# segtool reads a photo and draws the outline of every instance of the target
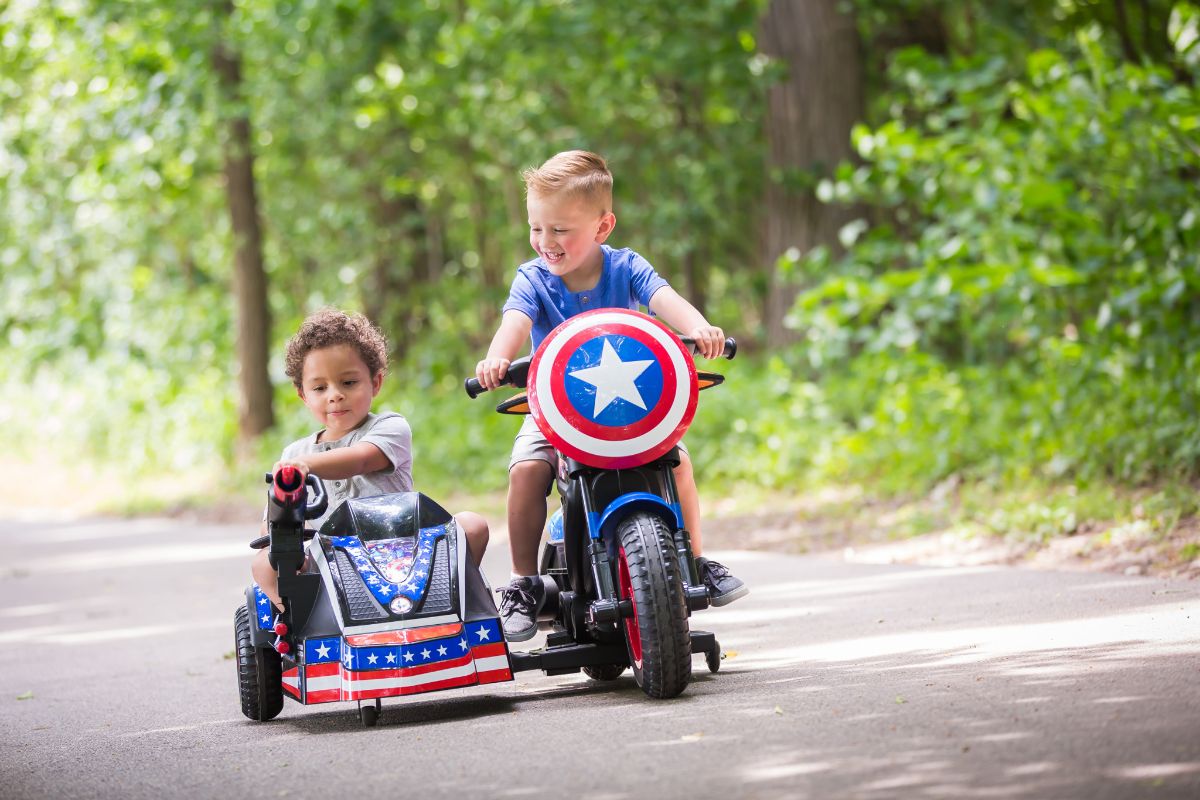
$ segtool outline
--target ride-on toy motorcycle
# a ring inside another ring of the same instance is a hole
[[[689,630],[689,615],[710,605],[683,522],[673,471],[680,462],[677,445],[695,414],[698,391],[723,382],[723,375],[696,372],[688,339],[681,339],[659,321],[633,310],[601,309],[572,317],[546,336],[534,355],[511,362],[503,382],[527,390],[497,405],[497,412],[532,415],[542,433],[560,453],[557,486],[563,504],[550,520],[550,533],[539,566],[548,595],[538,619],[551,629],[544,649],[511,655],[514,665],[539,667],[550,673],[579,670],[598,680],[613,680],[631,665],[637,684],[652,698],[670,698],[682,692],[691,680],[691,654],[704,652],[709,670],[717,672],[722,654],[712,633]],[[483,389],[473,377],[464,383],[468,395],[475,398]],[[724,356],[734,358],[737,343],[727,338]]]
[[[384,698],[511,680],[517,671],[540,668],[549,675],[582,671],[598,680],[613,680],[631,665],[638,685],[653,698],[679,695],[690,681],[692,653],[703,653],[713,673],[720,667],[720,647],[711,632],[689,631],[688,615],[708,605],[683,524],[671,468],[679,462],[676,445],[695,413],[697,390],[723,382],[720,375],[696,372],[685,343],[660,323],[635,312],[613,310],[576,316],[550,334],[533,356],[512,363],[507,381],[530,390],[499,405],[504,413],[530,413],[562,454],[558,484],[564,507],[553,516],[541,566],[549,596],[541,618],[552,629],[544,649],[510,652],[486,580],[467,556],[465,536],[451,515],[425,495],[414,492],[346,500],[315,533],[303,523],[323,515],[328,501],[321,480],[286,466],[268,477],[268,534],[251,546],[268,546],[285,610],[279,613],[255,584],[235,613],[235,639],[241,709],[248,718],[266,722],[281,713],[285,696],[303,704],[356,701],[363,724],[375,725]],[[482,389],[470,378],[466,387],[473,397]],[[737,346],[727,339],[726,354],[732,358]]]

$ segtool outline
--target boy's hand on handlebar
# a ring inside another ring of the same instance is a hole
[[[695,342],[696,350],[707,359],[714,359],[722,356],[725,343],[725,335],[721,328],[710,325],[701,325],[692,330],[688,335]]]
[[[276,462],[271,471],[271,475],[277,475],[280,469],[286,466],[290,466],[301,472],[301,483],[303,483],[308,475],[311,471],[310,465],[306,462],[301,460],[290,459]]]
[[[510,359],[500,358],[482,359],[476,366],[476,378],[485,389],[490,391],[500,386],[502,380],[506,374],[511,363]]]

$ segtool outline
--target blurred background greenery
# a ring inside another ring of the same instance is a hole
[[[634,247],[744,347],[723,388],[707,393],[689,437],[706,497],[792,495],[822,486],[855,486],[867,497],[919,496],[946,485],[1010,499],[971,511],[995,528],[1070,533],[1082,514],[1118,515],[1102,498],[1152,499],[1163,526],[1195,511],[1189,488],[1200,470],[1200,8],[1168,0],[721,0],[693,3],[569,0],[11,0],[0,11],[0,408],[8,460],[51,458],[119,467],[130,503],[147,476],[204,470],[210,495],[243,486],[311,423],[283,375],[282,346],[306,313],[326,304],[367,312],[390,335],[393,365],[378,406],[402,411],[415,426],[418,483],[430,493],[499,491],[515,422],[460,391],[492,334],[516,264],[529,257],[520,170],[566,148],[591,148],[607,157],[616,177],[617,245]]]

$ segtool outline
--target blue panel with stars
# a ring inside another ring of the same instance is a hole
[[[500,627],[499,620],[495,618],[489,618],[464,623],[464,627],[471,646],[477,646],[483,644],[492,644],[504,641]]]
[[[608,335],[594,338],[581,344],[568,360],[565,369],[567,398],[580,415],[601,425],[619,427],[637,423],[656,407],[662,395],[664,379],[663,370],[653,352],[645,344],[630,336]],[[614,374],[623,379],[614,384]],[[600,374],[608,377],[598,384]],[[601,393],[601,385],[607,388]]]
[[[435,547],[438,539],[447,534],[451,523],[420,529],[416,550],[413,556],[413,569],[404,583],[396,583],[385,578],[369,551],[357,536],[334,536],[329,539],[331,544],[342,549],[350,558],[366,586],[378,602],[385,607],[398,596],[406,597],[416,605],[424,595],[426,590]]]
[[[309,639],[304,642],[305,664],[313,664],[340,661],[342,640],[338,638],[325,638],[323,639]]]
[[[270,630],[273,628],[272,624],[273,610],[269,599],[256,582],[253,586],[256,605],[256,619],[257,625],[260,630]]]
[[[355,647],[337,639],[316,639],[305,641],[306,663],[313,664],[340,660],[345,670],[364,671],[383,669],[398,669],[460,659],[468,654],[475,646],[504,643],[499,620],[494,618],[465,622],[462,632],[448,637],[406,644]],[[340,656],[337,649],[340,644]]]

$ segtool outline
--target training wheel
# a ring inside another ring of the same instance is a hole
[[[722,654],[719,646],[715,646],[707,650],[705,655],[706,663],[711,673],[717,673],[720,667],[720,663],[722,658]]]

